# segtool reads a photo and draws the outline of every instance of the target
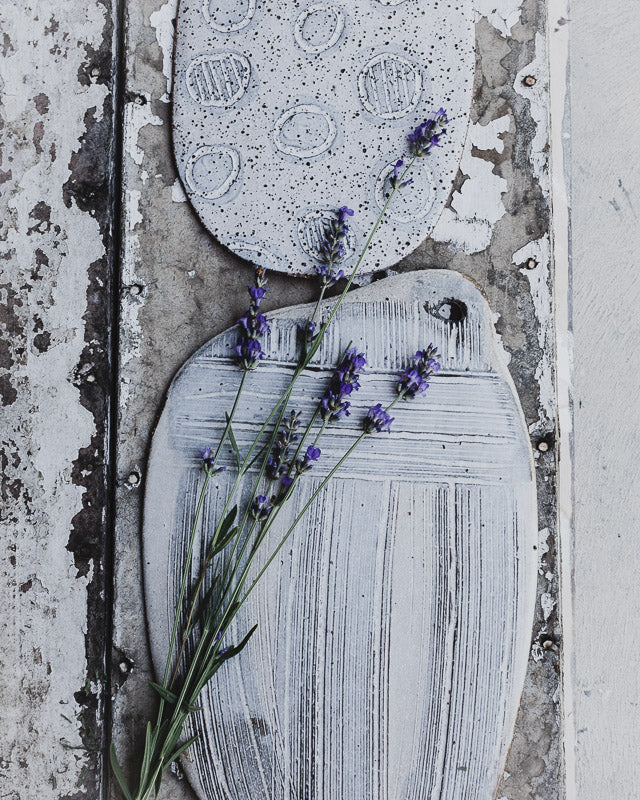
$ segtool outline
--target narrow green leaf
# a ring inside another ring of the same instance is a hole
[[[221,524],[219,529],[210,542],[207,553],[207,562],[211,561],[215,555],[219,550],[220,542],[223,542],[222,547],[228,542],[229,532],[232,528],[234,522],[236,518],[238,510],[237,504],[227,515]]]
[[[112,742],[110,746],[110,762],[113,773],[120,788],[126,800],[133,800],[133,797],[129,789],[125,778],[117,758],[114,743]]]
[[[242,460],[236,440],[233,431],[230,420],[229,414],[225,412],[226,422],[227,422],[229,439],[236,458],[237,466],[238,470],[240,470],[242,465]]]
[[[218,582],[221,578],[219,573],[214,576],[211,584],[205,593],[199,601],[195,615],[194,613],[193,625],[196,625],[202,618],[205,614],[211,611],[210,606],[214,593],[216,590]]]
[[[266,442],[259,451],[257,455],[251,460],[247,466],[246,471],[252,467],[257,461],[265,456],[267,452],[269,446],[269,442]]]
[[[149,680],[149,685],[166,701],[171,704],[175,704],[177,697],[174,693],[159,684]]]
[[[218,657],[219,661],[225,661],[236,656],[245,648],[253,634],[259,625],[255,624],[239,644],[225,649],[225,652],[218,653]]]
[[[220,531],[220,535],[224,536],[231,527],[235,521],[237,514],[238,510],[238,506],[236,504],[227,515],[221,526]]]
[[[147,724],[145,736],[145,745],[143,753],[143,758],[140,773],[140,784],[142,785],[146,784],[153,754],[152,731],[152,725],[150,721]]]
[[[221,535],[215,545],[212,555],[215,555],[223,550],[226,546],[234,537],[238,531],[238,526],[234,526],[223,536]]]
[[[174,752],[166,761],[167,766],[178,759],[199,737],[195,735],[189,739]]]

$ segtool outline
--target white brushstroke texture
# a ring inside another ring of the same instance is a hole
[[[348,342],[367,347],[370,368],[356,401],[359,408],[393,399],[395,372],[417,348],[432,341],[442,350],[444,366],[424,400],[395,408],[394,435],[371,438],[324,491],[250,599],[228,635],[231,643],[257,620],[260,629],[246,651],[221,671],[202,698],[204,710],[194,725],[203,735],[185,769],[202,800],[360,799],[375,800],[475,800],[493,797],[503,768],[524,681],[535,600],[538,536],[533,468],[527,432],[511,381],[492,336],[490,311],[480,292],[469,282],[447,270],[394,276],[353,293],[338,313],[328,339],[318,355],[316,381],[301,381],[290,403],[307,417],[314,397],[327,382],[321,378]],[[227,357],[234,331],[214,338],[189,360],[174,382],[154,438],[149,467],[144,523],[145,577],[151,641],[156,669],[166,656],[169,618],[201,476],[197,460],[197,447],[216,440],[240,376]],[[297,307],[276,313],[266,345],[267,359],[254,376],[234,432],[242,449],[275,399],[294,363],[295,326],[310,307]],[[322,439],[323,456],[269,536],[274,544],[322,477],[357,433],[361,410]],[[198,557],[224,502],[232,475],[231,469],[217,478],[207,502]],[[445,298],[459,299],[469,310],[464,323],[450,323],[431,314]]]

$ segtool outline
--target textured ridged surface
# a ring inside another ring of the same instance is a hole
[[[429,155],[429,169],[415,172],[415,183],[394,204],[363,271],[372,271],[390,266],[414,249],[431,232],[450,193],[466,137],[474,70],[473,6],[470,0],[462,0],[454,5],[424,0],[387,3],[377,0],[345,0],[339,3],[258,2],[224,3],[207,0],[180,0],[177,24],[173,99],[174,147],[180,176],[189,199],[206,227],[233,252],[277,270],[308,274],[316,264],[313,243],[319,224],[347,201],[357,212],[345,264],[352,262],[384,202],[392,166],[406,151],[406,135],[431,112],[444,105],[451,119],[445,145]]]
[[[537,524],[528,438],[513,388],[494,341],[487,304],[473,285],[452,272],[430,271],[388,279],[354,293],[335,318],[333,333],[318,356],[319,377],[295,391],[292,406],[307,411],[326,383],[322,374],[348,342],[367,347],[371,367],[357,399],[359,408],[393,397],[393,373],[417,347],[432,341],[442,348],[444,367],[423,401],[396,407],[394,433],[369,439],[317,500],[248,603],[229,636],[229,642],[258,620],[258,632],[246,651],[219,673],[204,695],[204,710],[194,723],[203,734],[186,769],[201,797],[337,800],[348,798],[383,800],[489,800],[495,792],[513,730],[528,655],[535,594]],[[154,438],[147,491],[144,534],[147,596],[153,654],[158,669],[167,652],[169,617],[198,486],[197,448],[216,439],[240,375],[228,365],[228,331],[201,349],[176,377]],[[254,375],[235,432],[242,448],[290,373],[292,328],[306,311],[300,307],[279,312],[268,347],[268,360]],[[328,468],[356,433],[361,414],[356,411],[323,441],[323,458],[273,531],[274,542]],[[204,541],[219,512],[231,476],[229,472],[216,481],[205,510]],[[460,323],[442,319],[452,298],[462,303],[467,315]]]

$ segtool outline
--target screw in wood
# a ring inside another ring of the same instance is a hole
[[[527,75],[523,80],[523,84],[527,86],[528,87],[533,87],[536,83],[537,81],[535,77],[531,75]]]

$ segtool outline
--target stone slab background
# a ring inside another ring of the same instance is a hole
[[[140,582],[139,525],[146,452],[162,396],[175,370],[199,345],[237,319],[250,269],[210,240],[185,202],[170,152],[168,97],[174,0],[8,3],[0,5],[0,358],[1,568],[0,715],[0,799],[105,797],[111,793],[102,754],[111,717],[119,750],[140,747],[140,721],[152,700],[144,685],[150,675]],[[452,267],[476,279],[488,293],[537,452],[541,522],[539,608],[521,717],[501,793],[503,800],[637,797],[638,659],[636,561],[638,518],[635,409],[638,386],[636,271],[638,168],[630,152],[638,122],[634,63],[639,17],[626,0],[612,0],[605,12],[592,0],[569,7],[556,0],[477,0],[477,71],[470,141],[449,207],[433,237],[394,270]],[[556,441],[555,344],[551,264],[547,40],[551,43],[553,87],[570,85],[569,101],[553,105],[554,153],[566,159],[554,172],[559,270],[555,300],[560,336],[563,439]],[[273,277],[270,307],[310,300],[314,289],[304,281]],[[555,479],[559,451],[563,487],[562,565],[564,641],[558,619],[559,577]],[[566,391],[571,323],[575,358],[575,429],[569,431]],[[567,176],[571,176],[571,237],[561,208]],[[184,781],[173,780],[165,797],[192,797]],[[568,517],[573,444],[575,519]],[[571,44],[568,73],[563,49],[568,32]]]

